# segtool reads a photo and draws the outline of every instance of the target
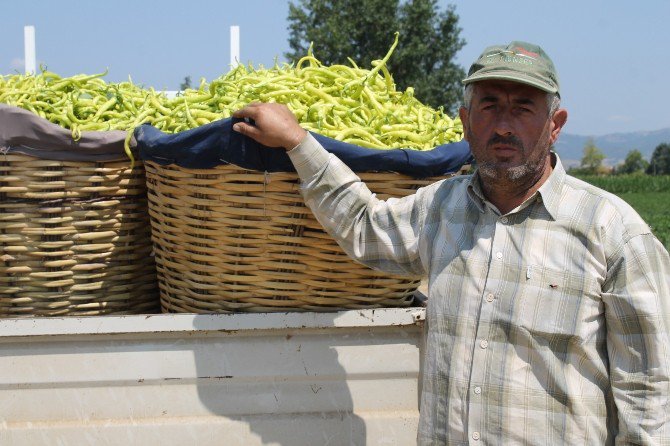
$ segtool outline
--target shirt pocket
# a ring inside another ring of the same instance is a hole
[[[538,342],[555,344],[565,342],[578,342],[591,331],[587,327],[593,323],[599,324],[603,309],[596,281],[580,273],[556,270],[529,264],[521,273],[519,292],[511,298],[512,320],[514,326]]]

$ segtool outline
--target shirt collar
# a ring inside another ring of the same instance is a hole
[[[559,205],[560,205],[562,189],[566,176],[566,172],[558,155],[552,151],[551,154],[554,166],[552,172],[548,178],[535,194],[526,201],[541,197],[542,204],[553,219],[557,219]],[[480,212],[484,213],[486,206],[486,200],[481,187],[479,171],[477,169],[471,177],[467,188],[467,192],[471,200],[476,206]]]
[[[475,205],[482,214],[485,210],[485,204],[486,200],[483,193],[481,187],[479,171],[475,169],[475,172],[471,176],[467,188],[467,192],[470,199]]]
[[[566,176],[566,172],[558,155],[552,151],[551,154],[554,165],[553,170],[549,177],[541,187],[539,188],[538,193],[541,197],[545,208],[554,220],[557,220],[563,187]]]

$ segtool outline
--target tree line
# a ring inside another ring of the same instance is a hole
[[[606,157],[604,153],[597,147],[591,138],[585,144],[580,166],[570,169],[570,173],[585,175],[628,174],[670,175],[670,143],[661,143],[655,149],[649,161],[646,160],[640,151],[636,149],[629,151],[623,163],[610,168],[603,165],[603,162]]]

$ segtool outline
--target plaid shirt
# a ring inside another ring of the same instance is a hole
[[[670,444],[670,340],[669,336],[670,260],[668,253],[633,209],[617,197],[567,175],[557,156],[552,174],[535,195],[503,217],[483,196],[477,174],[451,178],[421,189],[412,197],[378,201],[351,171],[309,136],[289,154],[303,182],[301,191],[314,214],[351,257],[371,267],[393,273],[425,275],[429,278],[426,347],[423,371],[418,440],[420,444],[479,445],[536,445]]]

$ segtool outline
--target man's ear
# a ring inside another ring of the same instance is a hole
[[[566,122],[567,122],[568,114],[566,109],[558,109],[551,118],[552,124],[551,132],[550,137],[552,146],[556,142],[561,131]]]
[[[459,109],[459,115],[463,128],[463,139],[467,141],[467,137],[468,131],[467,132],[468,119],[468,115],[469,117],[468,111],[469,110],[462,106]]]

